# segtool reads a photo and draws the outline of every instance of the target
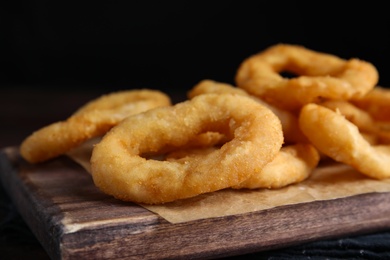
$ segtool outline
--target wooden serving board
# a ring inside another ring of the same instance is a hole
[[[277,207],[270,209],[236,215],[203,219],[173,224],[156,214],[136,204],[118,201],[102,193],[95,187],[89,174],[78,164],[66,157],[62,157],[39,165],[28,164],[21,158],[16,147],[10,147],[0,151],[0,180],[22,216],[52,259],[182,259],[186,258],[197,259],[217,258],[244,254],[285,247],[317,240],[378,231],[390,227],[390,192],[372,193],[325,201],[317,201]]]

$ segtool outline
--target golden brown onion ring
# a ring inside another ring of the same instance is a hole
[[[263,99],[273,105],[290,110],[294,110],[298,109],[303,105],[312,102],[317,102],[323,98],[348,100],[354,98],[362,97],[370,91],[377,83],[379,78],[377,69],[370,63],[356,58],[348,60],[342,59],[334,55],[314,51],[298,45],[282,44],[276,44],[255,55],[250,56],[241,63],[236,73],[235,80],[238,87],[244,89],[251,94]],[[283,72],[293,73],[294,77],[282,77]]]
[[[320,155],[317,149],[311,144],[298,143],[298,144],[283,146],[277,156],[270,163],[266,165],[260,173],[252,175],[251,177],[238,185],[232,187],[232,188],[239,189],[245,188],[250,189],[264,188],[273,189],[281,188],[293,184],[301,182],[308,178],[313,171],[317,166],[320,160]]]
[[[299,121],[302,130],[314,146],[320,151],[336,161],[349,165],[366,175],[373,178],[382,179],[390,177],[390,145],[384,145],[380,146],[372,145],[361,135],[357,126],[352,123],[340,114],[330,109],[317,104],[312,103],[304,106],[301,111]]]
[[[259,171],[276,156],[283,142],[283,136],[280,121],[271,110],[247,97],[229,94],[205,94],[169,107],[156,108],[127,118],[115,127],[111,129],[93,149],[91,161],[91,171],[95,185],[104,192],[121,200],[152,204],[168,202],[222,189],[238,184]],[[151,152],[164,151],[166,146],[179,148],[183,147],[195,137],[206,132],[217,132],[234,137],[212,153],[184,163],[147,159],[142,156]]]
[[[104,135],[110,129],[121,121],[127,116],[145,111],[152,108],[171,105],[170,98],[166,94],[156,90],[142,89],[119,91],[104,95],[90,102],[83,106],[66,120],[53,123],[42,128],[34,132],[23,141],[20,147],[20,152],[24,159],[32,163],[39,163],[56,157],[65,153],[92,138]]]
[[[378,86],[375,87],[363,97],[354,99],[351,101],[353,104],[366,111],[376,120],[381,121],[390,121],[390,89]]]

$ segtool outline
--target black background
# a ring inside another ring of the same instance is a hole
[[[0,83],[4,86],[29,86],[33,88],[69,88],[100,91],[104,92],[129,88],[148,88],[184,92],[201,80],[207,78],[232,83],[239,64],[243,59],[272,45],[280,42],[303,45],[314,50],[335,54],[343,58],[357,57],[373,63],[380,73],[379,85],[390,86],[389,60],[390,55],[389,34],[389,16],[384,1],[345,2],[341,7],[341,1],[73,1],[37,1],[10,1],[1,8],[1,38],[0,63],[4,68],[0,70]]]

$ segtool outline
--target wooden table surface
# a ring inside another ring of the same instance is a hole
[[[66,118],[81,105],[108,90],[80,90],[63,88],[59,90],[54,87],[50,89],[39,89],[31,87],[19,87],[17,88],[7,88],[0,90],[0,148],[19,145],[22,140],[33,131],[52,122]],[[349,237],[337,237],[333,239],[318,241],[287,248],[250,254],[260,259],[267,259],[271,257],[290,257],[306,259],[320,255],[330,258],[343,256],[347,258],[360,253],[363,257],[390,255],[390,250],[385,250],[390,247],[390,230],[377,230],[373,233],[361,234]],[[0,187],[0,255],[5,256],[1,259],[21,259],[27,256],[37,259],[49,259],[48,255],[29,227],[16,209],[15,205],[3,188]],[[183,93],[173,93],[173,99],[178,101],[184,98]]]

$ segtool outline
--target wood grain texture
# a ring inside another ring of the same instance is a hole
[[[204,219],[175,224],[170,223],[161,217],[136,204],[118,201],[100,192],[94,185],[90,176],[77,164],[65,157],[60,158],[38,165],[30,165],[20,158],[17,147],[9,147],[0,152],[0,179],[5,189],[15,204],[20,213],[52,259],[181,259],[185,258],[200,259],[218,258],[280,248],[316,240],[378,231],[390,227],[390,193],[373,193],[326,201],[319,201],[279,207],[261,211],[224,217]]]

